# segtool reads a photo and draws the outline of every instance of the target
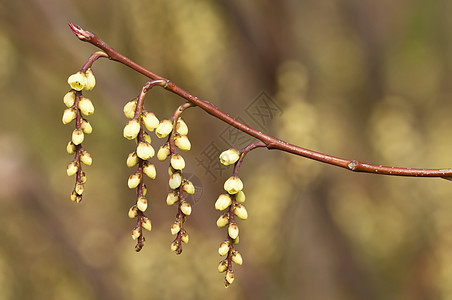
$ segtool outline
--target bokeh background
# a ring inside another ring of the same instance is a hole
[[[452,33],[452,1],[406,0],[393,1],[349,0],[283,0],[279,1],[199,0],[70,1],[66,0],[0,0],[0,299],[452,299],[452,184],[442,179],[419,179],[358,174],[284,153],[259,149],[249,154],[239,174],[245,185],[249,220],[239,222],[241,235],[238,247],[244,258],[244,265],[234,267],[236,280],[228,290],[223,287],[223,275],[216,272],[220,258],[216,250],[226,233],[214,225],[219,215],[213,205],[232,169],[220,170],[213,158],[236,141],[224,123],[195,108],[184,113],[193,147],[184,157],[198,189],[187,225],[191,240],[179,257],[168,249],[172,239],[169,228],[175,216],[175,207],[166,206],[167,183],[166,164],[157,162],[158,179],[148,182],[152,231],[146,234],[147,244],[138,255],[129,234],[135,223],[126,214],[136,198],[126,184],[130,171],[124,161],[135,145],[121,136],[125,120],[121,107],[138,94],[147,79],[119,64],[102,59],[93,66],[98,85],[90,94],[97,112],[89,119],[95,131],[83,143],[93,156],[94,164],[86,169],[88,179],[82,203],[75,205],[69,198],[75,180],[66,176],[66,165],[73,159],[64,151],[73,127],[61,123],[68,76],[79,69],[95,48],[76,39],[66,23],[73,22],[93,32],[123,54],[254,127],[301,146],[337,156],[379,164],[412,167],[444,168],[452,165]],[[168,118],[183,100],[158,88],[147,95],[145,106],[161,119]],[[263,94],[279,108],[261,128],[249,113]],[[152,144],[157,148],[163,141],[155,138]]]

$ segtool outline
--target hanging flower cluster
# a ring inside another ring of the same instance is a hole
[[[215,208],[220,211],[224,211],[217,221],[217,227],[222,228],[227,227],[227,239],[220,244],[218,252],[221,256],[227,256],[218,264],[218,271],[222,273],[226,271],[224,286],[229,287],[234,280],[234,274],[232,268],[232,263],[242,265],[243,261],[242,256],[235,248],[239,241],[239,228],[236,222],[235,217],[245,220],[249,217],[247,211],[243,204],[245,201],[245,195],[243,191],[243,183],[236,173],[238,173],[238,164],[234,169],[233,176],[227,179],[224,185],[224,189],[227,193],[220,195],[215,203]],[[223,165],[230,165],[237,162],[241,156],[240,151],[233,149],[229,149],[221,153],[220,160]]]
[[[169,176],[169,186],[171,190],[168,194],[166,201],[168,205],[178,204],[175,221],[171,226],[171,234],[177,236],[171,244],[171,250],[178,254],[182,253],[182,242],[188,243],[189,239],[189,235],[183,226],[187,216],[191,214],[192,208],[189,202],[185,198],[185,193],[191,195],[195,193],[195,189],[193,183],[184,177],[183,170],[185,167],[185,162],[182,156],[176,152],[176,147],[183,151],[187,151],[191,149],[191,144],[187,136],[188,132],[188,126],[179,115],[185,107],[178,109],[173,117],[173,121],[169,120],[162,120],[156,130],[156,135],[161,138],[169,136],[167,142],[161,146],[157,154],[157,158],[162,162],[170,158],[170,165],[168,170]]]
[[[92,156],[83,148],[82,143],[84,140],[84,136],[92,133],[92,127],[85,117],[94,113],[94,107],[90,99],[84,97],[82,93],[83,89],[89,91],[93,89],[95,85],[95,78],[91,69],[84,72],[79,71],[68,78],[68,83],[72,89],[63,97],[64,104],[68,107],[64,111],[62,119],[63,124],[68,124],[75,120],[75,129],[73,130],[72,137],[67,146],[67,153],[74,156],[73,161],[67,165],[67,175],[70,176],[76,175],[76,179],[75,186],[71,195],[71,200],[78,203],[82,201],[82,196],[84,189],[84,185],[86,182],[86,174],[82,170],[82,163],[88,166],[92,164]]]
[[[126,163],[130,169],[138,165],[137,170],[133,174],[129,176],[128,185],[129,189],[136,189],[136,193],[137,197],[136,204],[131,207],[128,214],[130,218],[137,218],[137,225],[132,231],[132,239],[137,240],[136,251],[140,251],[145,243],[145,239],[143,235],[143,228],[150,231],[152,227],[150,219],[144,214],[148,206],[148,202],[146,198],[147,189],[144,183],[144,175],[152,179],[156,179],[156,167],[148,161],[156,154],[151,144],[151,137],[147,131],[152,132],[159,125],[159,121],[154,114],[143,109],[141,105],[137,105],[138,100],[135,99],[128,102],[124,107],[124,113],[126,117],[130,119],[124,128],[123,133],[124,137],[129,140],[135,140],[137,144],[136,150],[129,154]],[[145,97],[141,93],[139,97]]]

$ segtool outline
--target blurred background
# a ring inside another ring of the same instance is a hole
[[[166,205],[167,163],[156,162],[158,177],[148,182],[150,207],[147,214],[154,224],[143,250],[136,254],[130,234],[135,222],[127,217],[128,208],[135,202],[135,194],[126,184],[130,172],[125,163],[128,153],[134,149],[134,143],[124,139],[121,132],[127,120],[121,111],[124,104],[136,96],[147,79],[117,63],[101,59],[92,66],[98,83],[93,91],[84,94],[93,100],[96,111],[89,119],[95,131],[83,143],[94,159],[93,165],[85,168],[88,177],[82,204],[69,201],[75,178],[66,177],[66,166],[72,159],[65,150],[74,125],[62,125],[63,95],[68,91],[67,76],[78,71],[90,54],[98,49],[77,39],[66,24],[72,22],[94,33],[123,54],[251,126],[304,147],[337,156],[378,164],[422,168],[452,168],[452,85],[452,33],[452,1],[404,0],[397,1],[327,0],[240,1],[236,0],[136,1],[0,0],[0,88],[2,108],[0,112],[0,299],[452,299],[452,184],[442,179],[422,179],[358,174],[284,153],[259,149],[249,154],[240,172],[247,198],[248,220],[239,222],[241,237],[237,248],[244,256],[244,266],[234,266],[236,280],[228,290],[223,287],[224,274],[217,273],[218,247],[227,234],[215,226],[219,213],[213,206],[233,168],[218,166],[218,153],[232,146],[240,148],[250,140],[199,109],[189,109],[183,116],[189,127],[192,150],[183,154],[197,191],[192,199],[193,211],[186,224],[191,240],[178,257],[168,249],[173,238],[169,230],[177,210]],[[159,88],[147,94],[145,107],[161,119],[168,118],[183,100]],[[164,141],[153,138],[156,150]]]

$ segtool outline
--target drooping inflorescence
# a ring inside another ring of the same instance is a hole
[[[92,158],[90,153],[86,151],[82,145],[85,135],[91,134],[92,130],[92,126],[85,117],[94,113],[94,107],[90,99],[84,97],[82,93],[83,89],[89,91],[93,89],[95,85],[95,78],[91,69],[89,69],[85,72],[80,71],[68,77],[68,84],[72,87],[70,91],[66,93],[63,99],[64,103],[67,107],[64,111],[62,119],[63,124],[68,124],[75,120],[75,128],[72,133],[72,137],[67,146],[67,153],[74,156],[72,162],[67,165],[67,175],[71,176],[75,175],[76,179],[74,188],[71,195],[71,200],[78,203],[82,201],[82,196],[84,189],[84,185],[86,181],[86,175],[82,168],[82,163],[88,166],[92,164]]]

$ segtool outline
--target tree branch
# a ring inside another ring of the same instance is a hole
[[[204,100],[199,99],[176,85],[167,79],[152,72],[119,53],[92,33],[83,29],[71,23],[69,25],[71,29],[78,38],[83,41],[88,42],[105,52],[111,60],[119,62],[127,66],[153,80],[161,80],[167,82],[163,87],[202,109],[211,115],[247,134],[254,137],[264,143],[268,149],[274,149],[283,151],[311,159],[328,164],[344,168],[351,171],[378,174],[398,176],[429,177],[440,177],[446,179],[452,178],[452,169],[423,169],[405,168],[375,165],[361,162],[354,160],[349,160],[324,154],[303,148],[286,142],[261,132],[244,124],[225,113],[209,102]]]

